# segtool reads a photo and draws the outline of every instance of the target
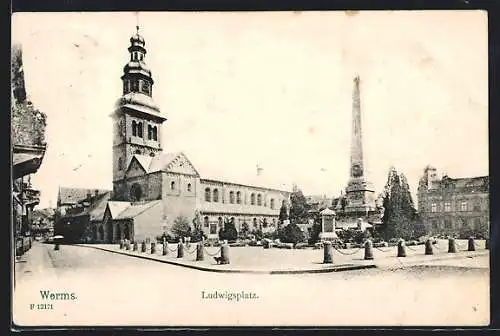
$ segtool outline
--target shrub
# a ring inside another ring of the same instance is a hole
[[[279,238],[281,242],[296,244],[300,242],[303,242],[305,237],[304,234],[298,225],[294,224],[289,224],[283,228],[279,233]]]
[[[226,221],[225,225],[224,223],[224,228],[221,228],[219,232],[219,239],[222,240],[234,241],[237,239],[238,235],[237,231],[233,222],[231,221]]]
[[[178,216],[178,217],[174,219],[174,222],[172,228],[173,237],[177,240],[183,237],[187,237],[191,235],[191,227],[187,218],[183,216]]]

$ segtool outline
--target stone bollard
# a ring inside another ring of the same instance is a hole
[[[324,259],[323,263],[333,263],[333,247],[331,242],[329,241],[325,241],[324,244]]]
[[[485,241],[485,249],[488,250],[489,248],[489,238],[486,238]]]
[[[369,238],[365,243],[365,252],[364,259],[367,260],[372,260],[374,259],[373,252],[373,244],[371,240]]]
[[[142,241],[141,246],[141,252],[145,253],[146,251],[146,242],[144,241]]]
[[[183,258],[184,256],[184,246],[182,242],[179,242],[177,248],[177,258]]]
[[[432,243],[430,239],[427,239],[425,243],[425,255],[433,255],[434,253]]]
[[[406,250],[405,241],[402,239],[401,238],[398,242],[397,249],[397,257],[406,257]]]
[[[168,244],[165,239],[163,243],[163,248],[162,255],[165,256],[168,254]]]
[[[448,253],[456,253],[456,246],[455,239],[451,237],[450,237],[448,241]]]
[[[124,248],[124,241],[122,238],[119,242],[119,248],[122,249]]]
[[[137,241],[134,241],[133,244],[133,251],[137,251],[138,249],[138,245]]]
[[[227,241],[224,241],[224,243],[221,248],[221,264],[228,264],[230,263],[229,254],[229,246],[227,243]]]
[[[156,254],[156,242],[152,241],[154,242],[151,242],[151,254]]]
[[[475,245],[474,238],[472,237],[470,237],[468,241],[468,251],[475,251]]]
[[[204,259],[203,243],[201,242],[200,241],[197,245],[196,261],[203,261]]]
[[[125,246],[126,250],[130,250],[131,249],[131,245],[129,240],[127,238],[125,241]]]

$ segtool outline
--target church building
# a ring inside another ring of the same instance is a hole
[[[130,38],[130,45],[128,49],[130,60],[124,67],[122,76],[123,94],[118,100],[111,116],[113,120],[113,188],[111,200],[107,204],[102,222],[96,223],[94,240],[98,242],[115,242],[124,238],[140,241],[144,239],[151,239],[169,232],[176,218],[183,216],[191,222],[198,213],[203,229],[208,238],[216,238],[221,227],[226,220],[232,220],[238,231],[246,224],[250,230],[276,228],[281,205],[287,204],[291,192],[285,188],[259,184],[259,176],[253,181],[228,182],[202,175],[183,152],[165,153],[163,149],[162,125],[167,119],[153,100],[153,90],[154,82],[151,71],[145,62],[147,52],[144,39],[140,34],[137,26],[137,33]]]

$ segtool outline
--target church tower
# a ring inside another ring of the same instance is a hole
[[[125,176],[125,172],[134,155],[136,154],[153,157],[162,153],[161,132],[161,127],[166,118],[161,115],[159,108],[152,99],[153,87],[154,82],[150,70],[144,61],[147,52],[145,48],[145,40],[139,33],[139,27],[137,26],[137,31],[130,39],[130,45],[128,49],[130,59],[123,69],[122,81],[123,89],[122,97],[117,100],[114,112],[111,116],[113,120],[113,183],[114,189]]]
[[[360,85],[360,79],[357,75],[354,79],[352,118],[352,133],[351,146],[350,169],[350,176],[346,190],[347,203],[345,207],[345,214],[352,216],[362,216],[367,214],[376,210],[374,191],[372,184],[366,179],[363,154],[363,143],[361,121]]]

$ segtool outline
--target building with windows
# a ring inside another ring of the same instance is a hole
[[[418,211],[427,231],[432,234],[453,234],[465,230],[472,230],[477,236],[487,236],[489,228],[489,177],[487,176],[460,178],[451,178],[445,174],[442,178],[438,178],[436,168],[427,165],[420,180],[417,194],[418,202]]]
[[[123,238],[136,240],[151,239],[169,232],[176,218],[183,217],[192,222],[196,216],[201,220],[204,233],[210,238],[215,238],[225,222],[232,221],[238,231],[244,228],[264,230],[277,227],[278,217],[282,203],[288,201],[290,193],[286,187],[273,185],[265,182],[263,176],[255,176],[254,180],[233,182],[225,181],[218,178],[200,174],[193,164],[183,152],[163,153],[162,124],[167,120],[152,98],[154,82],[151,71],[145,62],[146,51],[144,38],[140,35],[137,27],[137,33],[130,38],[129,54],[131,58],[122,70],[123,95],[118,100],[111,116],[113,120],[113,190],[111,200],[108,202],[102,222],[96,223],[94,240],[98,241],[115,242]]]
[[[31,175],[36,173],[41,166],[46,150],[45,134],[46,124],[46,115],[35,108],[32,103],[27,97],[22,60],[22,47],[15,43],[12,48],[11,63],[12,86],[11,91],[11,138],[12,168],[12,217],[14,240],[16,255],[22,255],[31,245],[32,212],[40,200],[40,191],[33,188],[31,181]]]

